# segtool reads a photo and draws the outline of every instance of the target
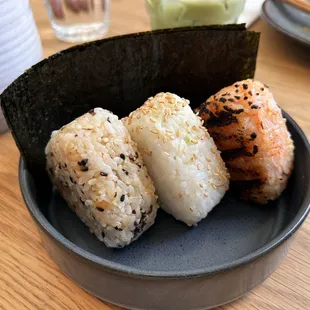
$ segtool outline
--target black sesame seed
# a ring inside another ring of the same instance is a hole
[[[219,100],[220,102],[225,103],[227,100],[225,98],[221,97]]]
[[[75,134],[75,138],[76,137],[79,135]]]
[[[228,93],[227,92],[221,95],[222,96],[226,96]]]
[[[111,123],[110,118],[108,116],[107,120],[110,124]]]
[[[264,129],[263,123],[261,123],[261,128]]]
[[[140,168],[141,168],[141,165],[139,164],[136,165]]]
[[[248,89],[248,85],[246,84],[244,84],[242,85],[244,90]]]
[[[234,99],[233,98],[229,98],[228,101],[230,102],[234,102]]]
[[[249,91],[248,93],[251,97],[253,95],[252,91]]]
[[[236,93],[239,93],[239,90],[237,88]]]
[[[255,155],[258,151],[258,146],[256,145],[254,145],[253,150],[253,155]]]
[[[239,88],[239,84],[235,84],[236,89],[238,86]]]
[[[234,95],[235,99],[239,100],[240,98],[240,96],[235,96]]]
[[[253,141],[257,136],[257,135],[254,131],[250,136]]]
[[[136,214],[136,210],[132,210],[132,214]]]
[[[258,106],[257,105],[253,105],[252,104],[251,109],[258,109]]]
[[[89,170],[89,168],[85,166],[83,166],[82,168],[81,166],[81,171],[85,172]]]
[[[59,162],[58,167],[60,169],[62,169],[61,164]]]
[[[125,155],[124,154],[120,154],[120,158],[124,160],[125,160]]]
[[[121,195],[120,200],[122,203],[125,199],[125,195]]]
[[[100,207],[96,207],[97,211],[102,212],[104,211],[104,209]]]
[[[258,94],[260,93],[256,93],[256,96],[260,95]]]
[[[249,98],[246,96],[245,95],[244,100],[247,100]]]
[[[104,176],[108,176],[108,174],[104,172],[100,172],[100,175],[106,177]]]
[[[262,86],[261,91],[264,91],[264,88]]]
[[[88,159],[83,159],[79,162],[78,163],[79,166],[84,166],[88,163]]]
[[[248,101],[248,105],[251,106],[253,102],[252,101]]]
[[[76,183],[70,175],[70,180],[73,184],[77,184]]]
[[[122,169],[125,174],[128,175],[129,175],[129,172],[124,169]]]
[[[117,192],[115,192],[114,197],[114,199],[117,195]]]

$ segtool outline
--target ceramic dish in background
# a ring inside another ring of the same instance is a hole
[[[263,5],[261,17],[267,22],[274,28],[289,37],[303,44],[310,46],[310,13],[306,13],[291,5],[278,0],[266,0]]]
[[[254,33],[246,31],[240,26],[228,26],[223,28],[209,27],[169,30],[124,36],[95,42],[75,47],[55,55],[32,68],[12,84],[0,98],[7,120],[23,158],[19,170],[21,189],[27,206],[41,234],[44,245],[51,257],[65,274],[83,288],[101,299],[131,309],[208,309],[231,301],[243,295],[266,279],[278,266],[286,255],[293,236],[308,214],[310,198],[310,146],[298,125],[285,113],[296,148],[295,168],[287,188],[278,200],[263,207],[240,201],[229,192],[221,202],[197,227],[190,228],[160,210],[155,224],[138,240],[126,248],[116,249],[107,248],[94,237],[54,190],[44,172],[45,165],[44,148],[52,130],[57,128],[92,108],[98,106],[106,108],[122,117],[138,107],[148,97],[160,91],[170,91],[190,99],[194,108],[215,91],[238,80],[253,77],[259,37]]]
[[[30,7],[29,1],[25,0],[12,0],[8,1],[4,0],[0,0],[0,84],[0,94],[8,85],[28,68],[42,59],[43,55],[41,43],[38,31]],[[0,109],[0,134],[8,130],[3,114]]]

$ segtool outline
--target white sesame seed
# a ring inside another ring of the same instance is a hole
[[[217,185],[215,183],[211,182],[210,183],[210,184],[212,187],[216,189],[217,187]]]

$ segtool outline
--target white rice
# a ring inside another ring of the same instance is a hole
[[[159,197],[161,207],[177,219],[183,221],[189,226],[194,225],[207,216],[214,206],[219,203],[229,186],[229,177],[223,162],[213,140],[202,125],[202,120],[194,114],[189,105],[189,101],[170,93],[161,93],[148,99],[143,106],[130,114],[128,118],[122,120],[128,128],[132,138],[138,145],[139,150],[143,156],[144,161],[153,180]]]
[[[63,127],[59,131],[54,131],[46,148],[47,168],[50,178],[60,193],[80,218],[90,229],[95,235],[109,247],[123,247],[135,240],[154,223],[158,206],[156,202],[157,198],[153,184],[143,163],[142,157],[137,150],[136,143],[132,141],[128,131],[119,119],[109,111],[100,108],[96,108]]]

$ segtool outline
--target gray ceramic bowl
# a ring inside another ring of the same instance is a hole
[[[269,23],[272,27],[298,42],[308,46],[310,46],[310,14],[302,11],[289,4],[283,2],[279,0],[266,0],[263,5],[262,10],[262,16],[265,21]]]
[[[124,249],[108,249],[94,237],[53,189],[45,173],[44,147],[52,130],[59,127],[92,107],[101,106],[109,109],[121,116],[136,108],[148,97],[159,91],[171,91],[190,99],[194,108],[215,91],[238,80],[253,76],[258,43],[257,36],[229,26],[221,30],[215,27],[140,34],[105,40],[77,47],[61,53],[39,64],[22,76],[7,89],[1,97],[2,108],[22,155],[19,172],[21,189],[28,209],[38,227],[48,253],[66,275],[86,290],[102,299],[127,308],[138,309],[205,309],[229,302],[243,295],[266,279],[277,267],[286,255],[293,236],[308,214],[310,198],[310,149],[308,141],[296,123],[285,113],[296,148],[295,168],[287,189],[278,200],[263,207],[244,202],[228,193],[220,204],[196,227],[190,228],[160,211],[155,224],[136,242]],[[212,55],[212,51],[226,45],[234,51]]]

